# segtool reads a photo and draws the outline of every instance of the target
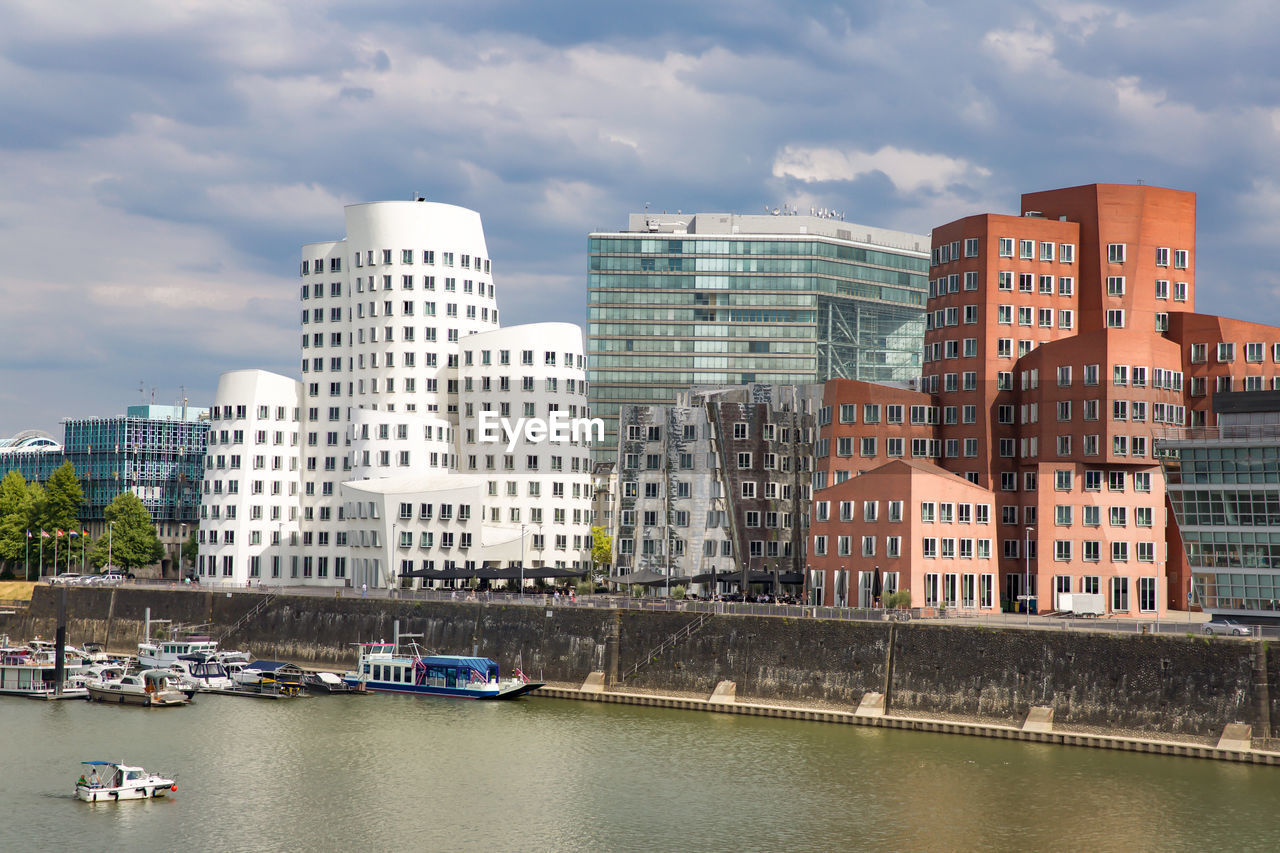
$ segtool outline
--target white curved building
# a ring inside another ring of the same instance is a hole
[[[301,385],[297,380],[260,370],[238,370],[221,375],[215,397],[216,405],[210,409],[210,427],[200,512],[200,547],[196,567],[199,576],[225,581],[286,577],[298,555],[300,508],[300,417]]]
[[[246,469],[217,469],[224,491],[206,495],[209,528],[202,530],[200,572],[225,580],[277,579],[287,583],[387,586],[408,571],[498,565],[585,568],[589,565],[591,490],[588,440],[581,432],[558,443],[527,429],[533,418],[544,422],[587,418],[585,370],[581,330],[572,324],[552,323],[500,329],[491,266],[478,213],[450,205],[411,200],[346,206],[346,239],[303,246],[301,269],[302,382],[292,383],[296,412],[297,489],[289,509],[298,527],[283,530],[282,554],[255,551],[251,542],[271,541],[251,524],[271,507],[245,498],[255,479]],[[240,370],[222,378],[216,402],[219,413],[273,409],[283,389],[258,378],[251,389],[242,374],[271,375]],[[486,440],[485,427],[504,417],[521,428],[515,442]],[[238,470],[237,503],[225,489]],[[271,401],[244,400],[247,391],[261,392]],[[222,453],[210,448],[210,465]]]

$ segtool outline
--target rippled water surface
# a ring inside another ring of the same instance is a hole
[[[202,695],[188,708],[146,709],[0,697],[0,851],[522,850],[593,851],[762,850],[1280,850],[1280,769],[956,737],[534,698],[509,704],[375,695],[276,702]],[[87,805],[71,796],[80,760],[121,760],[179,777],[178,794],[169,800]]]

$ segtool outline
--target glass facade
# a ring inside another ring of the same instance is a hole
[[[122,491],[133,491],[149,510],[155,523],[196,523],[209,427],[208,420],[126,417],[67,419],[62,449],[19,451],[0,455],[0,475],[16,468],[28,482],[45,482],[66,460],[73,463],[86,499],[80,510],[81,522],[103,522],[105,509]]]
[[[839,377],[879,382],[915,380],[920,376],[929,253],[855,244],[852,240],[815,235],[777,234],[730,235],[618,233],[589,236],[588,362],[591,414],[606,421],[606,438],[592,450],[598,460],[610,460],[616,450],[618,413],[621,405],[669,404],[690,385],[803,384]]]
[[[1280,436],[1272,429],[1231,428],[1199,430],[1158,442],[1168,487],[1168,494],[1179,527],[1191,572],[1195,602],[1207,611],[1259,615],[1280,614]]]

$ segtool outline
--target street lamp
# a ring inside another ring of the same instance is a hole
[[[1029,576],[1030,552],[1029,543],[1033,527],[1025,527],[1024,556],[1024,598],[1025,624],[1029,625],[1030,603],[1031,600]]]
[[[109,543],[108,568],[114,568],[112,561],[113,531],[115,521],[108,522],[109,534]]]
[[[524,598],[525,570],[525,533],[526,525],[522,522],[520,526],[521,534],[521,547],[520,570],[520,581],[519,600],[523,603]]]

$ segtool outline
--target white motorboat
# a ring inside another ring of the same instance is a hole
[[[137,674],[127,674],[115,681],[99,680],[88,681],[86,685],[89,697],[93,701],[154,707],[161,707],[187,704],[190,700],[187,694],[178,687],[178,674],[168,670],[150,669]]]
[[[218,643],[206,637],[189,637],[185,639],[139,643],[137,656],[141,667],[165,669],[176,663],[182,655],[200,654],[211,656],[218,651]]]
[[[105,761],[87,761],[81,763],[91,768],[81,774],[77,782],[75,792],[78,799],[87,802],[115,801],[163,797],[176,791],[176,781],[151,773],[140,767]]]
[[[219,661],[203,654],[182,655],[169,669],[182,676],[182,680],[191,684],[199,691],[212,691],[230,689],[236,685],[226,668]]]

